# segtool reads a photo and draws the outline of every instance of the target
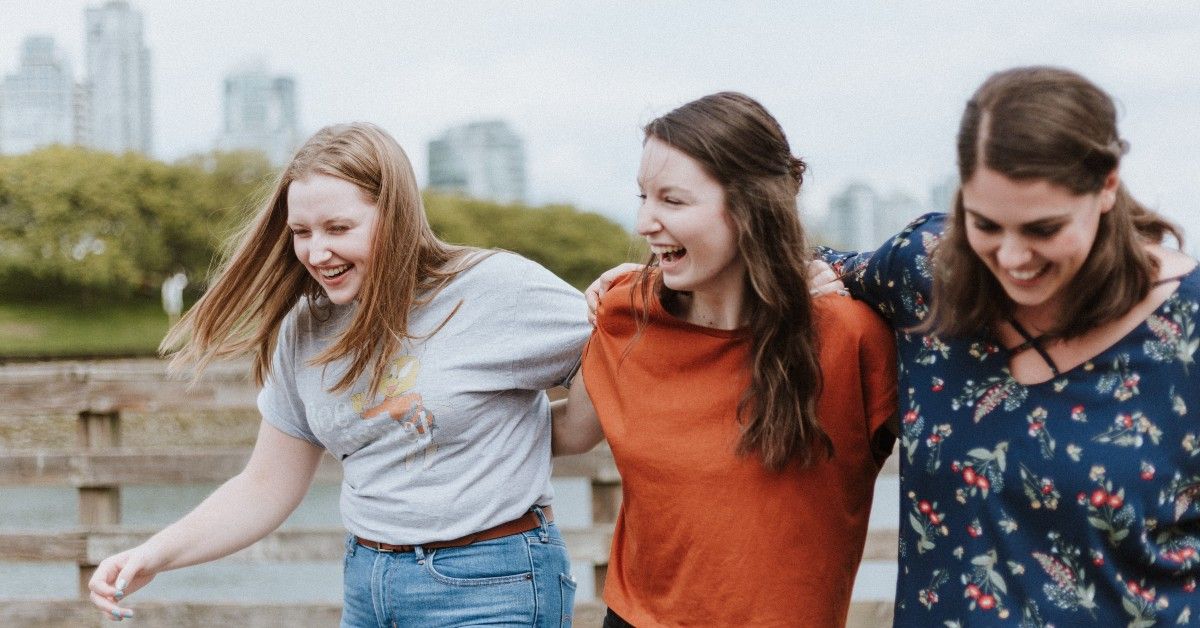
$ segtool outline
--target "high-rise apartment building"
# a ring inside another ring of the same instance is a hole
[[[449,129],[439,138],[428,143],[429,188],[436,190],[458,193],[473,197],[501,202],[525,202],[525,161],[524,144],[521,138],[513,132],[505,122],[499,120],[475,122]]]
[[[226,77],[224,87],[224,129],[217,146],[223,150],[258,150],[265,154],[273,165],[280,166],[289,161],[300,140],[296,106],[295,81],[289,76],[270,76],[263,65],[259,64],[231,73]]]
[[[55,44],[53,38],[44,36],[30,36],[24,40],[19,68],[15,73],[7,75],[0,90],[0,152],[8,154],[24,153],[51,144],[70,144],[77,141],[77,125],[74,99],[76,87],[70,64]]]
[[[90,96],[90,116],[88,145],[112,152],[139,151],[149,155],[152,151],[150,54],[143,42],[143,16],[123,0],[111,0],[102,6],[87,9],[85,15],[86,28],[87,90]]]
[[[830,199],[828,212],[818,233],[830,246],[846,250],[864,251],[876,249],[889,237],[903,229],[910,221],[926,210],[917,200],[901,192],[894,192],[887,196],[882,196],[866,183],[857,182],[850,184],[839,193]]]

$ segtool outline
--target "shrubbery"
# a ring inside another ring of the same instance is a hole
[[[134,154],[116,155],[79,148],[51,147],[25,155],[0,157],[0,298],[37,300],[156,295],[163,278],[179,270],[187,271],[193,290],[201,290],[226,237],[234,231],[260,201],[276,173],[258,153],[214,153],[167,164]],[[620,226],[598,215],[563,206],[533,208],[452,197],[426,195],[426,207],[435,230],[450,242],[508,249],[540,262],[581,289],[602,271],[625,259],[631,252],[631,238]]]

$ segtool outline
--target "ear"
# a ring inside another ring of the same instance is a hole
[[[1119,170],[1115,168],[1106,176],[1103,185],[1099,193],[1101,213],[1109,212],[1115,204],[1116,196],[1120,186]]]

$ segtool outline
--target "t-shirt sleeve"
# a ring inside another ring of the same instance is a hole
[[[514,255],[507,255],[510,259],[514,295],[510,301],[509,316],[506,322],[510,346],[512,350],[510,365],[515,388],[527,390],[542,390],[565,384],[575,373],[579,364],[582,347],[591,333],[591,327],[587,319],[587,305],[581,293],[548,270],[536,263]]]
[[[930,213],[917,218],[898,234],[890,238],[877,250],[866,252],[846,252],[818,246],[818,254],[835,269],[853,297],[868,304],[894,327],[909,327],[920,323],[926,312],[932,281],[929,260],[933,248],[940,239],[944,221],[944,214]]]
[[[298,339],[297,334],[297,313],[302,304],[287,315],[280,327],[271,363],[270,371],[257,397],[257,406],[264,420],[286,434],[306,441],[323,448],[324,446],[310,430],[302,400],[297,390],[295,364]]]

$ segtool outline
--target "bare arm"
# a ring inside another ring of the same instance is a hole
[[[251,545],[277,528],[296,507],[307,492],[324,450],[307,442],[288,435],[263,420],[252,454],[245,468],[215,491],[192,511],[138,546],[110,557],[101,562],[89,583],[93,603],[112,618],[132,616],[132,611],[116,606],[120,599],[145,585],[159,572],[215,560]]]
[[[568,399],[551,403],[552,417],[552,452],[554,456],[579,454],[589,451],[605,438],[597,415],[583,380],[582,367],[575,379],[574,385],[570,388]]]

